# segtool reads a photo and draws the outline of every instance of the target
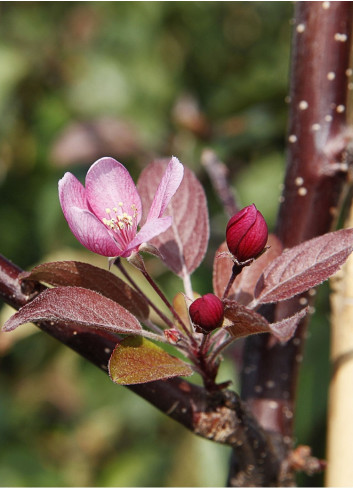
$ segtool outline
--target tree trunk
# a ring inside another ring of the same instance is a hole
[[[293,32],[290,83],[290,106],[287,159],[287,167],[276,232],[285,247],[291,247],[304,241],[332,230],[339,215],[347,177],[348,164],[346,150],[350,135],[346,125],[348,84],[351,71],[349,67],[352,25],[352,2],[297,2],[295,9]],[[277,480],[277,485],[290,485],[294,483],[290,465],[286,464],[286,458],[292,447],[296,387],[308,319],[304,319],[298,328],[295,337],[283,346],[267,335],[250,336],[246,341],[242,372],[242,399],[246,400],[258,421],[269,434],[284,464]],[[277,320],[291,315],[308,303],[312,302],[313,292],[308,293],[262,311],[267,317]],[[238,485],[239,471],[248,471],[233,458],[229,478],[229,485]],[[261,485],[268,485],[268,480],[264,478]]]

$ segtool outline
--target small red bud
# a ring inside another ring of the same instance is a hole
[[[213,294],[209,293],[197,299],[190,305],[189,312],[190,317],[195,326],[199,327],[205,334],[209,333],[222,325],[224,317],[224,309],[222,301],[218,297]]]
[[[226,239],[229,250],[239,263],[244,262],[252,258],[256,258],[263,250],[267,242],[268,236],[268,230],[266,222],[263,216],[256,208],[254,204],[253,204],[244,208],[233,216],[228,222],[226,230]]]
[[[171,329],[164,330],[164,334],[168,342],[172,344],[176,344],[178,343],[182,336],[178,330],[173,328]]]

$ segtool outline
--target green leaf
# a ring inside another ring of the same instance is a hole
[[[135,336],[130,336],[117,345],[111,356],[109,363],[109,373],[112,380],[116,383],[122,385],[140,384],[157,380],[162,380],[178,376],[188,376],[192,375],[193,371],[190,366],[179,359],[169,354],[155,344],[144,338]]]

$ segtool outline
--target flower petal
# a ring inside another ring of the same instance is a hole
[[[119,256],[121,251],[107,229],[90,210],[86,198],[86,193],[85,189],[75,176],[67,172],[59,182],[59,199],[65,217],[72,232],[81,244],[93,252],[106,256]]]
[[[92,213],[88,210],[80,209],[77,207],[71,207],[67,217],[66,217],[71,230],[79,242],[89,250],[98,254],[109,257],[120,256],[122,252],[118,245],[102,222]]]
[[[106,208],[112,209],[122,203],[122,210],[128,214],[132,214],[134,205],[137,213],[136,219],[136,223],[140,222],[141,214],[141,201],[135,185],[129,173],[121,163],[110,157],[103,157],[95,162],[88,171],[86,177],[86,193],[87,199],[93,211],[100,219],[107,218]]]
[[[170,216],[150,220],[143,225],[140,230],[135,237],[129,244],[125,251],[121,256],[128,257],[134,251],[143,243],[150,241],[152,238],[165,231],[169,228],[172,222],[172,217]]]
[[[158,187],[156,193],[152,202],[150,210],[148,214],[147,221],[161,217],[167,206],[177,190],[183,178],[184,170],[183,166],[176,157],[172,157],[169,163]]]
[[[62,179],[60,179],[58,184],[59,194],[59,198],[62,209],[66,219],[67,219],[66,215],[71,207],[75,206],[82,209],[88,209],[88,204],[87,204],[85,188],[73,174],[67,172]]]

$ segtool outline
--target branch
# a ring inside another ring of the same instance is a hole
[[[347,164],[345,153],[350,135],[346,125],[346,111],[352,24],[352,2],[298,2],[296,6],[292,50],[290,113],[287,166],[284,191],[277,223],[277,234],[285,247],[291,247],[303,241],[330,231],[336,222],[347,177]],[[284,461],[292,447],[293,423],[297,379],[307,323],[305,319],[298,328],[296,336],[283,347],[267,335],[250,336],[246,342],[242,374],[242,398],[246,400],[261,425],[276,438],[281,437],[284,443],[282,457]],[[313,298],[310,294],[262,310],[266,318],[278,320],[292,315]],[[237,474],[237,467],[233,466],[230,474]]]
[[[195,434],[216,442],[232,446],[239,459],[243,460],[242,469],[238,475],[238,482],[246,481],[247,485],[256,485],[265,478],[271,486],[279,467],[279,462],[271,441],[251,413],[234,392],[227,390],[210,393],[203,388],[179,378],[175,378],[164,381],[157,381],[138,385],[128,386],[128,388],[149,402],[164,413],[184,426]],[[96,365],[106,373],[109,357],[117,342],[117,336],[100,330],[90,330],[86,328],[47,322],[39,322],[37,326]],[[13,307],[18,309],[32,300],[46,288],[42,284],[27,281],[20,283],[17,276],[23,271],[0,255],[0,298]]]

